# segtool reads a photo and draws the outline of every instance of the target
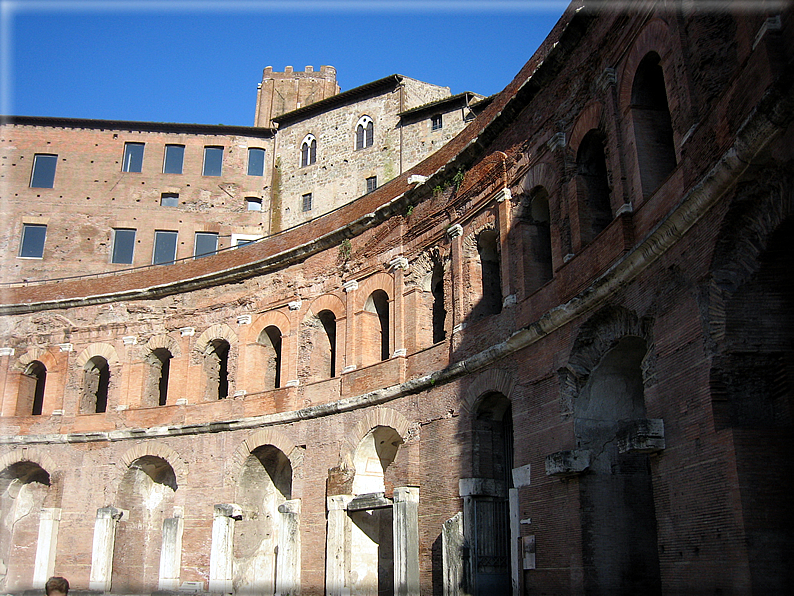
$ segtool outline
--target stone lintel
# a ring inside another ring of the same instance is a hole
[[[640,419],[630,421],[617,433],[617,445],[619,453],[656,453],[665,449],[664,423],[662,419]]]
[[[385,498],[384,493],[380,492],[376,493],[369,493],[355,496],[347,505],[347,512],[370,510],[391,507],[393,503],[390,499]]]
[[[580,450],[561,451],[548,455],[545,459],[546,474],[550,476],[571,476],[580,474],[589,469],[592,458],[592,452],[589,450]]]

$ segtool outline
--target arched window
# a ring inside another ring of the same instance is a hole
[[[265,352],[264,388],[267,390],[281,388],[282,343],[282,334],[279,328],[274,325],[269,325],[259,335],[258,342],[263,348]]]
[[[356,127],[356,138],[355,149],[359,150],[373,145],[374,131],[374,127],[372,119],[368,116],[362,116],[359,120]]]
[[[612,211],[610,201],[610,191],[605,152],[606,137],[599,129],[592,129],[583,137],[577,153],[578,194],[580,199],[584,201],[584,209],[580,210],[582,220],[580,226],[582,237],[582,244],[586,244],[607,227],[612,220]]]
[[[44,398],[44,394],[47,372],[46,367],[40,361],[36,360],[29,363],[24,371],[20,386],[17,410],[17,415],[41,415]]]
[[[676,161],[671,116],[668,105],[664,76],[659,55],[651,51],[641,61],[634,78],[631,99],[631,110],[633,122],[637,156],[643,196],[647,198],[657,189],[676,166]]]
[[[207,378],[207,385],[206,398],[208,401],[218,399],[224,399],[228,397],[229,391],[228,366],[228,359],[230,348],[228,341],[221,339],[215,339],[210,342],[206,350],[204,360],[204,367]]]
[[[367,317],[364,321],[363,353],[366,355],[364,365],[371,364],[375,362],[388,360],[390,356],[389,325],[389,298],[384,290],[375,290],[367,299],[363,313]]]
[[[553,277],[549,203],[549,194],[545,187],[537,186],[530,191],[526,199],[522,213],[524,258],[524,279],[525,291],[527,295],[531,294]]]
[[[110,371],[108,361],[103,357],[97,355],[88,360],[84,367],[83,378],[83,411],[89,413],[105,413],[107,408],[108,394],[110,380]]]
[[[324,347],[324,351],[327,358],[322,359],[327,363],[324,368],[328,378],[333,378],[336,374],[336,319],[334,313],[329,310],[323,310],[318,315],[318,319],[322,325],[327,343]]]
[[[301,145],[301,167],[303,167],[314,164],[316,162],[317,142],[316,138],[313,135],[309,134],[304,139]]]
[[[150,366],[150,372],[146,392],[146,405],[158,405],[162,406],[167,404],[168,385],[170,373],[170,362],[172,358],[171,352],[165,348],[158,348],[153,350],[147,359],[147,362]]]
[[[445,326],[447,312],[445,308],[444,279],[444,270],[441,262],[434,259],[431,280],[431,291],[433,300],[432,307],[432,319],[433,343],[439,342],[445,339],[446,335]]]
[[[499,246],[498,248],[499,236],[496,230],[485,230],[478,235],[477,244],[481,272],[482,294],[481,301],[477,308],[478,314],[477,318],[501,312],[502,304],[502,295]]]

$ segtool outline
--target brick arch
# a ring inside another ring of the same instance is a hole
[[[502,369],[490,369],[476,376],[468,388],[461,403],[463,412],[471,413],[475,412],[478,405],[484,395],[491,393],[502,393],[508,400],[512,401],[512,397],[516,384],[516,380],[510,372]]]
[[[654,376],[653,322],[650,318],[639,318],[636,313],[621,306],[606,306],[593,315],[580,327],[566,365],[558,371],[563,411],[564,415],[572,412],[573,402],[587,382],[590,375],[606,353],[613,348],[625,337],[638,337],[646,340],[647,352],[642,364],[643,380],[646,387],[652,385]]]
[[[22,371],[33,361],[40,361],[46,367],[47,371],[50,371],[57,367],[57,362],[55,357],[48,350],[35,347],[29,349],[24,353],[19,356],[15,368]]]
[[[332,312],[337,320],[345,316],[345,304],[339,297],[333,294],[325,294],[318,297],[312,302],[305,318],[316,315],[324,310],[328,310]]]
[[[367,300],[372,293],[377,290],[382,290],[388,295],[390,303],[394,298],[394,282],[393,278],[390,274],[381,272],[373,275],[360,282],[355,294],[356,305],[355,312],[363,310]]]
[[[207,348],[211,341],[218,339],[224,339],[229,342],[230,346],[235,344],[237,340],[237,336],[231,328],[226,323],[212,325],[200,335],[196,341],[195,348],[198,352],[203,353]]]
[[[264,428],[255,432],[242,442],[235,452],[232,457],[230,476],[236,482],[241,470],[247,459],[254,450],[260,447],[268,445],[275,447],[283,453],[292,462],[291,456],[296,448],[295,443],[283,432],[274,428]]]
[[[173,357],[177,357],[181,356],[181,349],[178,342],[170,336],[165,334],[152,336],[146,344],[146,348],[151,351],[161,348],[167,349]]]
[[[585,135],[590,131],[594,129],[601,129],[601,118],[603,110],[603,104],[597,100],[592,100],[579,114],[570,136],[569,147],[576,157],[580,144]]]
[[[557,189],[559,182],[559,178],[555,166],[547,162],[540,162],[531,167],[525,176],[522,185],[522,192],[529,193],[538,186],[545,187],[550,194]]]
[[[118,365],[120,361],[115,349],[111,344],[105,343],[94,343],[86,347],[78,356],[76,361],[80,367],[84,367],[90,359],[96,356],[101,356],[107,361],[109,365]]]
[[[261,314],[255,319],[249,327],[246,334],[249,342],[257,342],[262,331],[267,327],[271,325],[278,327],[284,337],[290,335],[291,329],[291,325],[289,317],[279,310],[273,310]]]
[[[348,432],[343,442],[341,450],[341,461],[347,461],[352,462],[354,454],[360,443],[370,431],[379,426],[388,427],[394,429],[404,441],[407,436],[410,424],[408,420],[400,413],[390,408],[380,407],[369,409],[350,432]]]
[[[16,449],[0,456],[0,472],[6,469],[13,464],[26,461],[34,463],[38,465],[50,475],[51,484],[53,480],[53,473],[59,470],[54,459],[43,450],[39,448],[31,448],[25,447],[20,449]]]
[[[672,36],[668,26],[663,20],[657,18],[648,23],[637,38],[625,62],[621,73],[619,87],[619,103],[621,111],[625,112],[631,108],[631,97],[634,78],[640,63],[649,52],[656,52],[660,57],[663,70],[665,74],[665,82],[668,89],[673,79],[669,72],[669,61],[672,50],[670,41]]]
[[[488,231],[494,231],[499,232],[499,229],[495,221],[490,220],[479,227],[464,237],[462,243],[462,251],[464,259],[471,259],[478,258],[478,240],[481,233]]]
[[[188,472],[188,468],[186,463],[174,449],[160,442],[150,440],[138,444],[127,450],[119,459],[119,463],[123,465],[120,472],[121,477],[127,471],[123,468],[128,468],[138,459],[145,456],[152,456],[160,458],[166,461],[172,468],[177,478],[177,483],[181,485],[186,478]]]
[[[726,305],[736,291],[744,285],[760,268],[760,257],[766,251],[771,236],[786,219],[794,216],[794,183],[788,179],[781,180],[774,172],[762,172],[752,181],[737,188],[728,212],[722,222],[713,253],[707,291],[707,303],[702,311],[707,313],[710,342],[716,346],[721,345],[726,333]]]

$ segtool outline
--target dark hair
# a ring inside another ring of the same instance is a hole
[[[47,581],[45,585],[45,593],[49,596],[51,591],[56,591],[60,592],[64,594],[68,594],[69,588],[69,582],[64,577],[54,576]]]

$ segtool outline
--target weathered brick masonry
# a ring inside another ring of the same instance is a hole
[[[672,9],[668,3],[638,3],[636,10],[604,12],[576,2],[513,81],[456,136],[367,195],[350,189],[333,211],[267,237],[260,242],[209,257],[92,278],[2,288],[0,499],[0,588],[11,593],[39,587],[49,574],[65,574],[74,588],[126,593],[181,590],[277,594],[788,594],[794,543],[791,431],[794,332],[792,126],[794,99],[792,12],[784,3],[768,3],[753,11]],[[354,125],[393,99],[390,91],[374,99],[325,96],[329,126],[344,127],[351,154],[380,147],[354,148]],[[185,226],[269,226],[273,217],[231,211],[216,208],[199,213],[177,206]],[[262,139],[296,160],[308,128],[284,115],[285,136],[239,132],[240,147]],[[257,181],[296,192],[310,171],[297,167]],[[31,193],[27,179],[4,164],[5,192]],[[316,175],[317,192],[341,192],[349,182]],[[470,97],[441,102],[465,124]],[[128,218],[104,191],[96,196],[109,218]],[[431,126],[436,110],[419,108],[401,120]],[[84,126],[59,131],[65,139],[91,143]],[[365,152],[356,154],[356,168],[368,168]],[[195,130],[197,149],[209,143]]]

